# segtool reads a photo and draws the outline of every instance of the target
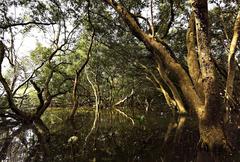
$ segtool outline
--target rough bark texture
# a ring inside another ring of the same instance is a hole
[[[202,101],[203,103],[204,99],[204,96],[202,84],[202,79],[198,57],[196,40],[195,22],[195,18],[193,12],[190,17],[188,31],[187,29],[186,39],[187,51],[188,49],[187,57],[187,61],[189,74],[192,80],[198,94]]]
[[[223,146],[225,147],[227,143],[224,134],[221,124],[222,120],[222,113],[223,109],[219,89],[217,86],[218,84],[218,79],[216,70],[213,59],[210,53],[209,45],[208,28],[208,13],[207,0],[192,0],[191,2],[193,11],[195,16],[196,32],[197,38],[197,42],[199,58],[201,72],[202,76],[204,95],[204,108],[202,112],[198,113],[199,123],[199,127],[201,142],[206,145],[211,149],[215,149],[213,148]]]

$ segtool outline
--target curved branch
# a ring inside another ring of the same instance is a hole
[[[186,110],[185,108],[185,104],[184,106],[182,98],[179,93],[179,92],[174,84],[167,75],[165,71],[165,69],[162,63],[162,62],[159,57],[157,57],[156,61],[158,65],[157,69],[161,77],[170,90],[176,103],[178,109],[180,114],[184,114],[188,112]]]
[[[2,29],[6,29],[12,27],[19,26],[34,25],[53,25],[57,23],[50,23],[42,22],[30,21],[28,22],[17,23],[9,24],[1,24],[0,27]]]
[[[146,21],[149,27],[150,33],[153,37],[154,35],[154,28],[152,23],[150,23],[148,19],[140,15],[136,15],[132,14],[134,17],[144,19],[142,20]]]
[[[161,81],[163,80],[157,79],[157,78],[154,73],[149,70],[148,69],[145,65],[141,64],[140,63],[141,67],[143,67],[147,74],[151,75],[150,76],[146,76],[146,79],[150,80],[156,88],[159,91],[163,94],[167,104],[169,107],[169,109],[170,107],[173,111],[175,106],[176,108],[176,103],[174,99],[169,95],[169,93],[163,85],[165,84]]]
[[[92,127],[90,131],[86,137],[85,136],[85,140],[84,149],[87,143],[87,141],[89,137],[95,129],[97,124],[97,121],[99,117],[99,101],[98,90],[94,84],[90,79],[88,75],[88,73],[86,69],[85,68],[85,72],[87,80],[90,84],[92,88],[95,98],[95,116]]]
[[[30,76],[24,81],[13,91],[13,95],[15,95],[18,90],[28,82],[32,79],[33,76],[37,71],[39,69],[43,66],[45,62],[43,62],[35,69],[34,70]]]

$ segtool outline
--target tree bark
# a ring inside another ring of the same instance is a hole
[[[226,86],[226,95],[225,93],[226,100],[227,110],[229,110],[230,103],[229,103],[233,97],[233,93],[234,81],[235,75],[236,63],[235,56],[237,45],[239,39],[240,29],[240,10],[239,8],[238,14],[236,18],[233,30],[233,37],[231,42],[230,47],[228,58],[228,72]]]
[[[223,103],[220,96],[219,88],[217,87],[219,79],[218,78],[216,68],[212,57],[210,51],[209,45],[208,26],[208,4],[207,0],[191,0],[192,9],[194,13],[195,19],[196,30],[197,42],[199,58],[200,66],[202,77],[202,82],[204,94],[204,109],[202,109],[202,112],[198,111],[199,125],[199,129],[201,141],[201,145],[207,145],[210,150],[220,147],[227,147],[227,142],[221,124],[223,116]]]
[[[198,57],[199,57],[197,52],[196,49],[197,49],[196,42],[196,33],[195,22],[195,18],[193,12],[192,13],[190,17],[189,24],[186,36],[186,43],[188,52],[187,55],[187,61],[189,74],[192,80],[198,94],[202,101],[202,102],[204,101],[204,97],[202,83],[202,79]]]

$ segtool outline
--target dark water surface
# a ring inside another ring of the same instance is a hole
[[[90,131],[94,118],[94,114],[92,110],[84,109],[80,110],[77,115],[74,122],[64,122],[70,111],[56,109],[50,109],[44,115],[41,120],[31,125],[23,125],[11,120],[0,120],[0,158],[1,162],[11,162],[40,161],[49,162],[53,161],[58,162],[99,162],[103,161],[130,162],[135,161],[158,162],[213,162],[224,161],[228,162],[235,161],[240,161],[239,152],[228,154],[221,153],[215,154],[201,151],[197,151],[197,145],[199,137],[197,129],[197,122],[189,117],[179,117],[173,118],[168,115],[158,112],[153,112],[133,114],[129,113],[134,120],[134,126],[130,119],[115,111],[101,111],[96,127],[86,141],[86,138]]]

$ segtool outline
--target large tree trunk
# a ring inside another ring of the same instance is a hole
[[[184,96],[184,97],[188,99],[188,105],[191,107],[201,107],[202,103],[197,94],[194,86],[191,79],[188,74],[184,69],[172,56],[170,52],[163,43],[158,41],[150,35],[144,32],[140,27],[131,13],[129,13],[125,7],[115,1],[111,0],[102,0],[104,1],[113,7],[122,17],[125,22],[129,27],[134,36],[135,36],[141,41],[145,44],[146,48],[160,58],[163,64],[163,67],[167,70],[169,70],[172,74],[176,76],[177,80],[177,81]]]
[[[199,128],[201,140],[202,144],[207,144],[210,149],[221,146],[226,146],[227,142],[221,125],[223,116],[223,103],[221,98],[219,89],[218,84],[219,79],[218,78],[216,68],[214,64],[214,61],[210,53],[209,45],[208,28],[208,4],[207,0],[192,0],[191,2],[193,11],[195,16],[195,21],[197,41],[198,52],[201,72],[202,76],[202,82],[204,94],[204,108],[202,112],[198,113],[199,123]]]

